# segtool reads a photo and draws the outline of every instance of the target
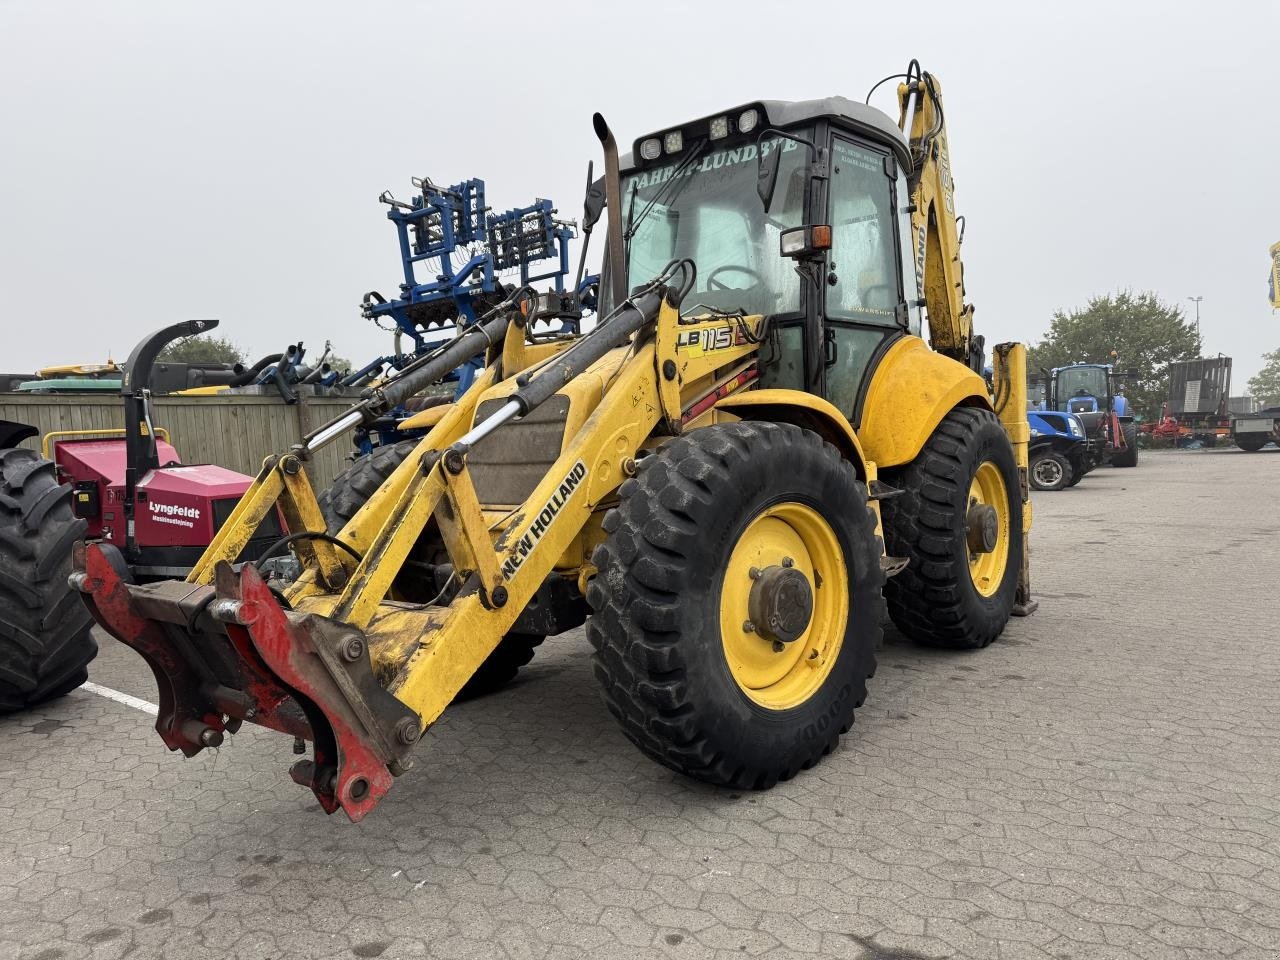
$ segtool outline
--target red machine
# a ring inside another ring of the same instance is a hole
[[[213,465],[183,465],[163,431],[152,424],[149,383],[156,357],[167,342],[211,330],[218,321],[191,321],[170,326],[145,339],[130,355],[121,388],[125,425],[122,437],[103,439],[101,430],[86,437],[67,430],[44,437],[45,459],[18,444],[39,434],[28,424],[0,421],[0,612],[0,714],[19,710],[69,692],[87,679],[86,667],[96,653],[88,610],[74,598],[68,582],[75,544],[86,539],[99,541],[117,575],[132,581],[185,577],[252,482],[251,478]],[[265,519],[242,554],[243,560],[259,559],[284,533],[278,512]]]
[[[61,481],[72,484],[74,514],[87,522],[85,539],[106,541],[121,546],[137,579],[184,576],[211,540],[251,482],[251,477],[214,465],[182,465],[176,450],[168,441],[157,437],[155,445],[160,466],[147,470],[135,485],[134,540],[132,551],[127,545],[125,442],[114,439],[55,439],[50,452]],[[262,550],[283,534],[278,522],[259,532]]]
[[[214,465],[184,465],[162,428],[153,427],[149,388],[152,369],[161,349],[174,340],[199,334],[217,326],[217,319],[177,323],[154,333],[135,348],[126,364],[122,388],[125,424],[122,438],[103,438],[102,431],[89,431],[85,437],[65,431],[45,437],[43,454],[55,463],[58,482],[71,484],[73,514],[86,522],[83,538],[115,544],[136,580],[182,577],[189,571],[252,482],[251,477]],[[254,559],[284,534],[278,514],[271,514],[245,550],[245,559]],[[0,447],[16,446],[19,441],[38,435],[34,427],[0,421]]]

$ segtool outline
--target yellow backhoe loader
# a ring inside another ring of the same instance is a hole
[[[1029,612],[1025,352],[1015,343],[995,347],[992,393],[980,373],[984,352],[966,303],[939,82],[914,62],[898,86],[899,122],[850,99],[754,102],[642,136],[622,159],[602,117],[594,118],[606,157],[601,196],[609,217],[601,320],[589,333],[567,338],[536,333],[556,298],[522,290],[286,453],[271,458],[186,580],[133,585],[110,545],[81,550],[72,579],[101,625],[148,660],[159,684],[158,731],[169,748],[192,756],[250,720],[313,745],[290,771],[329,810],[362,819],[408,767],[415,743],[458,695],[506,681],[542,638],[586,623],[604,699],[629,738],[659,763],[714,784],[763,789],[820,761],[849,728],[873,671],[884,609],[907,635],[929,644],[976,649],[998,637],[1011,614]],[[447,408],[424,411],[425,438],[374,451],[318,497],[306,475],[311,453],[481,353],[487,364],[471,389]],[[269,511],[279,508],[290,533],[266,554],[294,553],[298,570],[287,580],[266,576],[270,563],[232,565]]]

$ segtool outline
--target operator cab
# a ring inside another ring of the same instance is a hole
[[[841,97],[797,102],[760,101],[639,138],[621,164],[621,212],[628,290],[649,281],[674,259],[688,258],[696,264],[697,276],[680,309],[685,317],[765,315],[770,343],[762,352],[761,386],[804,390],[827,398],[857,426],[863,396],[876,362],[892,342],[907,334],[921,334],[920,293],[911,241],[908,145],[898,127],[882,111]]]

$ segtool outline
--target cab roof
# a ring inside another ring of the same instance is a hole
[[[650,132],[634,141],[635,148],[643,140],[653,136],[660,136],[668,130],[695,130],[706,127],[713,118],[723,116],[737,117],[743,112],[753,108],[761,111],[764,118],[762,126],[789,127],[819,120],[828,120],[855,133],[862,134],[891,147],[905,170],[909,172],[912,166],[907,142],[897,124],[878,108],[843,97],[832,97],[797,101],[765,100],[747,103],[697,119]],[[620,167],[623,172],[637,168],[633,150],[620,157]]]

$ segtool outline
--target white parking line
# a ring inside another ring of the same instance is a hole
[[[81,689],[118,702],[153,716],[158,715],[158,707],[154,704],[128,694],[90,682],[85,682],[81,687]]]

